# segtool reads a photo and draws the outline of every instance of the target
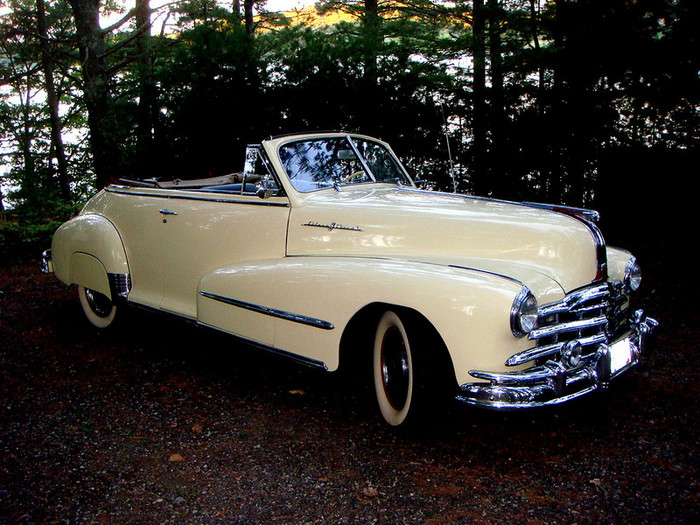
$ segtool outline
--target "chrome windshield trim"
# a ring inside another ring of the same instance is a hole
[[[303,315],[276,309],[242,301],[212,293],[200,290],[199,294],[204,297],[223,303],[259,313],[273,317],[278,318],[297,323],[306,325],[325,330],[332,330],[335,328],[333,324],[327,321]]]
[[[351,146],[353,151],[359,160],[362,166],[365,171],[370,177],[375,184],[377,180],[369,166],[366,161],[366,160],[359,150],[353,139],[352,139],[350,135],[346,135],[346,139]]]
[[[337,138],[346,140],[357,157],[363,169],[371,180],[351,185],[370,184],[394,184],[386,181],[378,181],[364,157],[360,152],[355,140],[365,140],[379,145],[390,155],[399,171],[406,179],[405,183],[396,184],[396,187],[403,189],[412,189],[417,190],[412,179],[400,159],[388,144],[377,138],[359,134],[344,132],[297,134],[276,136],[269,139],[288,138],[290,140],[283,140],[277,144],[276,149],[277,160],[280,160],[280,150],[286,146],[300,142]],[[332,189],[340,191],[350,184],[347,183],[340,184],[336,181],[332,185],[306,190],[299,190],[283,165],[282,173],[297,192],[305,194]]]

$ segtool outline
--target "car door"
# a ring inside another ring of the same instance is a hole
[[[167,208],[168,193],[156,188],[109,186],[105,191],[109,197],[107,207],[103,212],[115,226],[121,238],[128,259],[131,282],[130,302],[154,308],[160,307],[163,289],[162,272],[162,260],[159,254],[163,252],[166,241],[163,236],[163,216],[160,211]]]
[[[255,195],[211,193],[204,197],[200,192],[187,191],[170,197],[167,203],[167,213],[163,220],[161,250],[162,298],[159,307],[166,311],[193,318],[197,318],[197,299],[199,282],[204,275],[220,267],[246,261],[283,258],[285,254],[286,232],[289,213],[289,203],[287,197],[273,197],[264,200]]]

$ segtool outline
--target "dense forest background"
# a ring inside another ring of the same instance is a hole
[[[241,0],[118,1],[112,0],[0,0],[0,257],[46,247],[52,231],[98,189],[120,177],[192,178],[241,170],[245,144],[284,132],[337,129],[363,132],[389,141],[410,170],[432,188],[517,200],[542,201],[599,208],[610,238],[656,251],[680,235],[678,211],[692,209],[700,145],[700,7],[697,0],[320,0],[313,18],[268,12],[265,1]]]

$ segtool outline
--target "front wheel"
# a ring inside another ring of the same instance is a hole
[[[381,317],[377,325],[374,342],[373,365],[373,372],[376,397],[381,415],[387,423],[393,426],[400,426],[415,418],[415,414],[418,410],[417,387],[422,378],[417,371],[415,353],[418,349],[412,346],[413,341],[409,336],[403,321],[395,311],[386,311]]]
[[[85,287],[79,285],[78,290],[81,305],[86,317],[91,324],[98,328],[104,329],[110,326],[114,323],[116,317],[118,308],[110,298],[100,293]]]

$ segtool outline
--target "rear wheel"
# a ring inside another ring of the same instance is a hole
[[[106,328],[110,326],[114,323],[118,309],[111,299],[103,294],[79,285],[78,289],[79,297],[82,308],[89,322],[98,328]]]

